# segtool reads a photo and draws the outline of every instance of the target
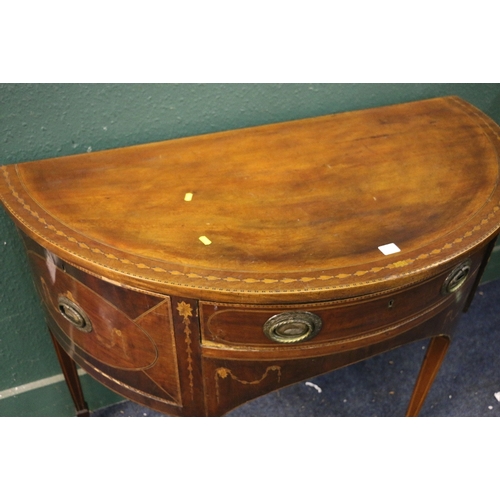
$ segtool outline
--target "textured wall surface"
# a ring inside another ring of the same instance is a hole
[[[445,95],[459,95],[500,123],[500,84],[136,84],[73,84],[13,85],[1,84],[0,89],[0,165],[105,149],[325,114],[385,105]],[[22,245],[13,224],[2,210],[0,214],[0,392],[60,373],[28,271]],[[33,390],[18,398],[0,399],[0,414],[38,414],[40,390]],[[89,383],[87,398],[94,407],[113,399]],[[63,403],[57,402],[43,414],[64,414]]]

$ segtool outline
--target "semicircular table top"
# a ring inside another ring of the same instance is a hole
[[[2,167],[0,194],[4,204],[19,226],[44,247],[111,280],[119,277],[127,286],[154,284],[165,292],[202,296],[204,290],[251,301],[253,295],[269,294],[269,299],[312,297],[325,298],[335,290],[344,294],[368,292],[377,284],[394,285],[395,274],[409,276],[430,269],[481,243],[500,227],[498,176],[499,127],[484,114],[458,97],[447,97],[218,133]]]

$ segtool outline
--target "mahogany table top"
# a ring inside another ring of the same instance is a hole
[[[190,297],[244,302],[321,300],[329,297],[357,295],[396,286],[437,266],[485,240],[500,227],[500,192],[498,186],[499,127],[475,107],[454,96],[149,144],[1,167],[0,197],[20,228],[44,247],[106,279],[127,286]]]

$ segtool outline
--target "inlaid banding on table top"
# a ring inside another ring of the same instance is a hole
[[[163,284],[167,286],[182,286],[193,289],[252,294],[284,293],[324,291],[375,284],[387,279],[387,271],[395,271],[400,276],[412,275],[416,272],[424,271],[452,260],[462,252],[464,247],[460,247],[460,252],[454,252],[454,245],[465,244],[465,251],[471,249],[494,233],[500,226],[500,221],[497,222],[500,202],[488,198],[483,206],[474,213],[469,220],[484,212],[488,203],[495,204],[487,214],[477,224],[462,235],[438,247],[415,256],[413,248],[412,258],[405,258],[402,254],[399,260],[389,262],[385,265],[367,268],[369,264],[357,269],[353,267],[326,267],[321,271],[311,271],[311,275],[296,276],[301,271],[290,271],[278,272],[274,275],[260,275],[251,271],[243,271],[237,274],[230,271],[215,270],[207,272],[193,264],[191,272],[159,259],[156,266],[155,259],[111,248],[107,251],[105,243],[100,249],[89,237],[81,240],[78,232],[65,232],[64,223],[48,213],[29,195],[20,177],[15,181],[21,183],[17,190],[10,178],[8,167],[2,166],[3,175],[11,194],[22,209],[16,213],[4,198],[4,203],[18,221],[42,240],[80,260],[84,260],[99,267],[135,278]],[[498,131],[487,117],[471,106],[453,97],[449,97],[447,101],[453,103],[457,110],[472,120],[472,126],[477,126],[495,149],[493,142],[500,139]],[[22,215],[23,210],[38,222],[43,228],[36,227],[26,222]],[[47,240],[47,230],[57,237],[53,240]],[[406,269],[414,263],[423,265],[417,269]],[[350,279],[362,278],[363,281],[344,283]],[[24,190],[30,201],[26,201],[20,193]],[[446,256],[439,260],[439,255],[446,251]],[[473,237],[482,230],[481,238]],[[421,248],[431,248],[430,243]],[[258,289],[252,289],[252,285],[257,285]],[[498,171],[495,184],[498,185]],[[185,198],[192,193],[184,193]],[[299,286],[292,289],[293,283]]]
[[[187,273],[176,270],[170,270],[160,266],[151,266],[141,262],[134,262],[128,259],[120,258],[110,252],[104,252],[99,248],[90,246],[67,234],[46,221],[22,198],[12,185],[7,167],[2,166],[2,171],[12,194],[19,204],[33,217],[56,235],[64,238],[69,242],[84,250],[97,254],[110,261],[117,261],[125,265],[139,269],[149,270],[158,273],[163,273],[190,279],[201,279],[210,282],[218,282],[274,285],[278,283],[286,284],[295,283],[327,282],[333,280],[342,280],[348,278],[372,275],[384,270],[400,269],[412,264],[416,261],[422,261],[440,254],[443,250],[450,250],[456,245],[471,237],[494,219],[500,208],[500,204],[495,205],[489,214],[470,230],[465,233],[463,237],[457,238],[441,247],[420,255],[418,257],[391,262],[385,266],[377,266],[367,270],[359,270],[353,273],[325,274],[317,277],[307,276],[296,278],[239,278],[232,276],[221,277],[210,275],[205,275],[193,272]],[[36,229],[19,218],[22,223],[35,233],[42,236]],[[140,274],[130,273],[129,275],[148,280],[152,278]],[[77,255],[68,248],[55,244],[59,248],[73,255]],[[500,221],[490,228],[491,234],[500,226]],[[473,241],[465,248],[472,248],[481,241]],[[194,287],[213,290],[227,290],[214,287],[202,287]],[[253,293],[245,289],[239,290],[231,288],[226,291],[237,291]],[[159,279],[155,281],[169,283],[173,285],[178,283]],[[375,283],[380,280],[374,279],[358,284],[369,283]],[[89,258],[89,261],[102,266],[101,262]],[[328,289],[331,287],[319,287],[315,289],[322,290]],[[463,253],[464,247],[460,246],[460,253]],[[296,291],[287,289],[286,293]],[[110,264],[109,269],[114,269]],[[263,293],[260,289],[257,293]]]
[[[492,128],[491,124],[485,119],[485,117],[469,106],[466,105],[458,99],[454,97],[450,97],[451,100],[460,107],[462,108],[463,112],[469,116],[473,116],[482,122],[500,142],[500,136],[498,132]]]

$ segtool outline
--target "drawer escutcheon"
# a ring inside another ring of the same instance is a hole
[[[263,327],[263,331],[266,337],[275,342],[287,344],[301,342],[311,339],[318,334],[322,327],[322,320],[315,314],[308,312],[285,312],[273,316],[267,320]]]
[[[467,259],[452,270],[445,280],[442,287],[441,292],[444,295],[455,292],[464,285],[466,281],[471,269],[472,263],[471,259]]]
[[[61,294],[58,298],[58,307],[60,312],[64,318],[68,321],[75,327],[80,330],[84,332],[92,332],[92,324],[88,315],[84,312],[82,308],[72,301],[66,297]]]

